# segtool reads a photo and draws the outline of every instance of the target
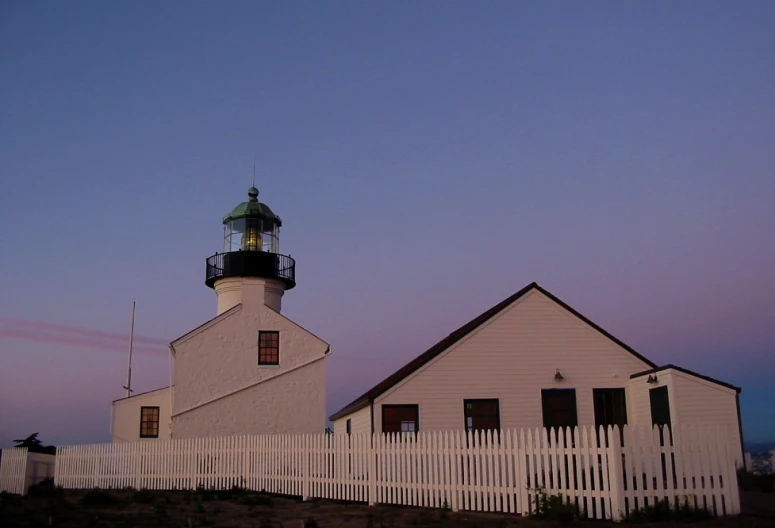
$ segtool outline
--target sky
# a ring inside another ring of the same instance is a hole
[[[651,2],[467,1],[115,2],[8,1],[0,3],[0,244],[0,448],[36,431],[47,445],[109,441],[111,400],[123,397],[132,301],[137,300],[133,386],[138,393],[168,384],[167,342],[216,315],[215,293],[204,285],[205,258],[222,249],[222,216],[246,197],[256,158],[256,183],[265,202],[284,219],[279,249],[297,259],[297,287],[284,295],[283,313],[333,345],[327,365],[327,410],[332,413],[455,329],[534,280],[657,364],[673,363],[740,386],[745,441],[775,441],[775,96],[775,3],[768,1],[659,0]],[[45,338],[52,324],[108,333],[103,347],[85,347],[76,333]]]

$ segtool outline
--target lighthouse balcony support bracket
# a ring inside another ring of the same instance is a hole
[[[287,290],[292,288],[296,285],[295,278],[295,260],[289,256],[261,251],[235,251],[224,253],[218,253],[206,259],[206,275],[205,284],[209,287],[213,288],[216,281],[223,278],[242,277],[250,277],[272,279],[282,281],[285,285]]]

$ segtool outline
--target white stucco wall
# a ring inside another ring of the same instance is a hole
[[[156,439],[150,438],[140,438],[141,406],[158,406],[160,415],[159,428],[159,439],[167,439],[171,438],[170,419],[171,412],[170,387],[160,389],[113,402],[112,433],[112,442],[120,442],[146,440],[151,441]]]
[[[368,406],[333,422],[334,434],[346,434],[347,431],[346,426],[347,419],[351,419],[351,434],[366,434],[371,433],[371,406]]]
[[[192,334],[184,336],[173,344],[175,351],[175,393],[172,431],[174,438],[266,432],[301,433],[322,433],[325,429],[325,355],[329,348],[328,344],[265,304],[263,295],[246,295],[243,289],[242,303]],[[280,366],[258,365],[258,334],[259,330],[276,330],[280,332]]]
[[[175,438],[184,438],[241,434],[274,434],[323,433],[326,427],[325,404],[325,383],[324,360],[320,359],[305,367],[288,373],[174,417],[173,428]]]
[[[243,297],[248,301],[261,302],[276,311],[281,313],[282,300],[285,290],[283,283],[275,280],[258,278],[233,277],[221,279],[215,282],[214,289],[217,295],[217,314],[219,315],[237,305],[243,303]]]
[[[500,419],[502,428],[537,427],[543,426],[541,389],[576,388],[578,424],[594,426],[593,388],[627,388],[630,375],[651,367],[538,291],[533,290],[408,378],[375,400],[374,417],[374,431],[381,431],[381,404],[419,404],[420,430],[452,430],[464,428],[463,400],[469,398],[498,398],[500,402]],[[560,383],[553,379],[558,368],[565,379]],[[632,412],[628,400],[628,418]]]

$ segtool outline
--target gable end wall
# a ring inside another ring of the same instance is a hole
[[[451,430],[464,428],[463,399],[468,398],[498,398],[500,402],[500,418],[502,428],[542,427],[541,388],[576,388],[579,425],[594,425],[592,388],[625,388],[631,374],[651,367],[537,290],[526,295],[415,373],[376,399],[374,411],[375,432],[381,431],[381,404],[418,404],[420,408],[420,430]],[[558,368],[566,380],[557,383],[553,377]]]

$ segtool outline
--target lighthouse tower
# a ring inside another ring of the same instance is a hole
[[[277,312],[281,312],[281,300],[285,291],[295,287],[295,261],[288,255],[282,255],[279,251],[279,231],[282,224],[281,219],[265,204],[258,201],[259,190],[255,187],[249,187],[247,201],[241,203],[223,218],[224,232],[223,252],[214,254],[206,260],[206,285],[214,289],[217,295],[217,311],[218,315],[249,299],[253,301],[263,299],[263,303]]]

